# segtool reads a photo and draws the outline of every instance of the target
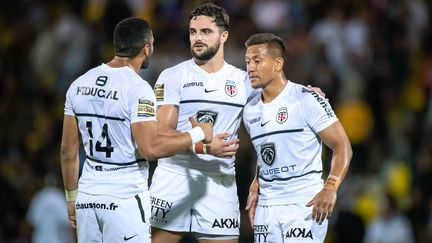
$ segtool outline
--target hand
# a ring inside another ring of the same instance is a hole
[[[76,229],[76,223],[75,206],[75,201],[69,201],[67,207],[68,218],[70,223],[72,227],[72,228]]]
[[[325,98],[325,93],[318,87],[314,87],[310,85],[307,85],[307,89],[310,91],[312,91],[317,93]]]
[[[334,190],[323,188],[306,206],[308,207],[313,206],[312,213],[312,219],[318,223],[321,224],[324,220],[325,218],[330,219],[337,199],[337,192]]]
[[[247,204],[245,209],[248,210],[248,215],[251,226],[252,230],[253,229],[255,213],[256,211],[257,203],[259,195],[260,194],[256,191],[250,191],[249,195],[247,199]]]
[[[239,139],[236,139],[226,140],[232,135],[228,133],[223,133],[221,134],[217,134],[213,139],[211,143],[207,145],[207,153],[217,157],[224,158],[230,158],[235,155],[239,147]]]
[[[213,130],[212,126],[213,124],[209,122],[203,123],[199,123],[194,119],[196,118],[190,117],[189,120],[191,123],[192,127],[200,126],[203,131],[205,135],[204,143],[210,143],[212,140],[213,134]]]

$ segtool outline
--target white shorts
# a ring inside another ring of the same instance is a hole
[[[312,207],[308,207],[298,204],[290,204],[292,205],[269,206],[257,206],[254,221],[254,243],[261,243],[265,242],[270,243],[293,242],[324,242],[325,237],[327,230],[328,220],[326,219],[321,225],[312,220]]]
[[[130,243],[137,242],[151,243],[150,228],[150,213],[149,192],[145,191],[133,197],[126,199],[108,196],[94,195],[85,194],[80,192],[77,197],[76,204],[77,234],[79,243],[94,242],[126,242]]]
[[[161,168],[157,167],[154,174],[150,188],[152,211],[151,223],[153,227],[176,232],[191,232],[200,234],[211,235],[234,236],[237,238],[239,234],[240,215],[236,183],[234,175],[216,177],[200,176],[193,177],[185,175],[174,173]]]

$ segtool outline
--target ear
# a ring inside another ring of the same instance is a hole
[[[150,50],[151,52],[150,47],[150,45],[149,44],[145,44],[143,48],[142,49],[143,53],[145,56],[146,57],[150,55]]]
[[[225,43],[228,38],[229,32],[227,31],[223,31],[220,38],[221,39],[221,43]]]
[[[281,71],[283,70],[284,59],[281,57],[277,57],[275,63],[274,67],[276,71],[280,72]]]

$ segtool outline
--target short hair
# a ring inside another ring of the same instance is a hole
[[[130,17],[122,20],[116,25],[113,36],[114,51],[116,56],[125,57],[134,57],[138,55],[140,51],[145,45],[149,43],[152,36],[152,31],[148,22],[142,19],[134,17]]]
[[[245,43],[246,48],[250,47],[250,46],[262,44],[267,44],[268,49],[270,54],[275,57],[282,57],[284,60],[286,56],[286,48],[284,43],[282,39],[278,36],[274,34],[270,33],[259,33],[251,35]]]
[[[191,12],[190,16],[190,20],[198,16],[205,16],[213,18],[214,21],[216,25],[225,31],[229,31],[229,16],[224,8],[223,8],[212,3],[207,3],[202,5],[201,5],[196,8]]]

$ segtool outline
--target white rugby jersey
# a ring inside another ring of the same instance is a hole
[[[76,116],[86,155],[81,176],[79,180],[79,191],[91,194],[111,195],[124,198],[130,197],[147,189],[148,164],[139,152],[131,132],[131,123],[156,120],[155,113],[156,98],[150,85],[129,67],[112,68],[104,64],[90,70],[72,83],[66,94],[65,115]]]
[[[215,73],[207,73],[196,64],[193,59],[190,59],[170,68],[164,70],[160,75],[155,85],[154,89],[157,99],[159,105],[173,104],[179,107],[179,114],[177,126],[177,130],[184,133],[192,128],[188,117],[195,117],[198,122],[202,122],[209,121],[213,122],[213,135],[226,132],[233,134],[231,138],[236,138],[238,129],[242,119],[242,110],[247,100],[248,94],[252,89],[247,87],[247,75],[245,71],[237,68],[225,62],[223,68]],[[235,158],[224,159],[209,155],[196,155],[190,152],[183,152],[167,158],[159,159],[158,165],[168,170],[184,174],[193,174],[195,175],[204,173],[211,174],[235,174],[234,163]]]
[[[251,137],[252,142],[257,154],[259,169],[259,184],[260,188],[259,205],[277,205],[295,203],[307,203],[318,192],[322,189],[323,182],[322,177],[322,142],[317,134],[338,120],[329,103],[321,96],[313,92],[309,92],[304,86],[288,81],[287,85],[273,101],[264,104],[261,99],[261,95],[254,96],[245,106],[243,117],[245,126]]]

